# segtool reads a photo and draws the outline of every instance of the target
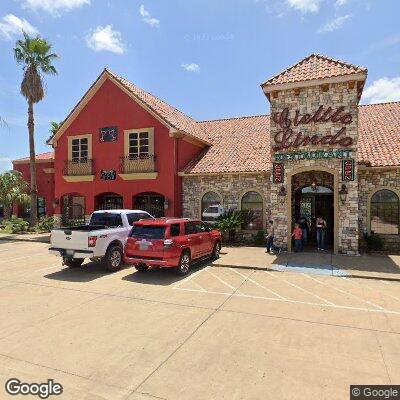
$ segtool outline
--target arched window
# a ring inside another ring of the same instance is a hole
[[[381,234],[399,234],[399,198],[393,191],[384,189],[385,190],[380,190],[373,194],[370,207],[371,225],[371,232]]]
[[[221,204],[221,197],[216,193],[211,191],[204,194],[201,200],[201,216],[202,220],[209,223],[213,223],[219,215],[221,215],[223,211]]]
[[[245,228],[246,229],[255,230],[259,230],[263,229],[263,200],[261,196],[258,192],[253,191],[249,191],[243,195],[241,202],[241,210],[251,210],[254,215],[254,220],[249,223]]]

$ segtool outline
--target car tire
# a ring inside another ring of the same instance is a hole
[[[138,264],[140,265],[135,265],[135,269],[139,272],[144,272],[148,271],[149,267],[148,265],[144,264]]]
[[[103,259],[103,264],[106,270],[110,272],[114,272],[120,270],[121,267],[123,263],[123,251],[121,247],[117,245],[113,245],[108,248],[105,256]]]
[[[191,260],[190,253],[188,250],[184,250],[186,251],[183,251],[180,258],[179,263],[177,267],[175,267],[175,273],[180,276],[184,276],[185,275],[189,272],[191,265]]]
[[[70,268],[80,268],[84,260],[83,258],[77,258],[63,257],[63,264],[69,267]]]
[[[212,259],[215,260],[219,259],[220,255],[221,246],[220,242],[216,242],[214,245],[213,250],[211,256]]]

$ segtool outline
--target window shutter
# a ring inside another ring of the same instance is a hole
[[[149,142],[149,155],[153,156],[154,154],[154,128],[150,128],[148,132]]]

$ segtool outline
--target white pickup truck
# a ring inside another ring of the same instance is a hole
[[[89,258],[93,261],[101,261],[108,271],[115,271],[119,270],[123,262],[123,253],[127,238],[132,228],[133,222],[143,219],[154,219],[149,213],[141,210],[109,210],[105,211],[96,211],[92,214],[88,225],[55,229],[51,231],[51,238],[49,252],[56,255],[63,257],[63,264],[69,267],[74,268],[81,266],[85,258]]]

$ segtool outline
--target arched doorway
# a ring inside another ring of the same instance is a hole
[[[305,219],[307,222],[307,228],[308,232],[307,239],[306,248],[311,249],[316,249],[316,221],[318,217],[322,217],[327,223],[325,244],[327,249],[332,249],[333,245],[334,207],[333,191],[332,187],[321,185],[313,185],[297,188],[294,195],[295,200],[294,204],[293,223],[301,221],[301,219]]]
[[[326,237],[328,245],[327,248],[335,253],[338,253],[338,228],[339,224],[338,217],[338,189],[339,175],[337,170],[322,166],[314,167],[302,167],[288,173],[287,178],[287,196],[288,200],[287,205],[288,224],[287,229],[288,235],[287,239],[288,249],[292,250],[292,240],[291,233],[293,229],[294,223],[298,221],[301,215],[305,215],[309,222],[310,226],[310,232],[309,249],[316,249],[316,220],[319,215],[327,221],[327,232]]]
[[[164,217],[165,203],[165,196],[157,193],[150,192],[146,193],[141,193],[133,197],[133,209],[143,210],[149,213],[153,216],[157,218]]]
[[[95,210],[106,210],[123,209],[123,197],[120,195],[115,193],[109,192],[105,193],[101,193],[95,196]]]

